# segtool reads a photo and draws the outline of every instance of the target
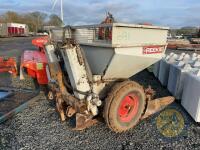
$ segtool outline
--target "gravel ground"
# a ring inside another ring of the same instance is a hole
[[[187,113],[183,111],[182,107],[175,103],[172,105],[179,109],[186,119],[186,127],[181,135],[175,138],[166,138],[160,134],[157,128],[155,123],[156,115],[153,116],[143,121],[137,126],[133,129],[128,132],[120,134],[114,133],[108,129],[104,122],[101,122],[95,126],[89,128],[84,131],[73,131],[71,125],[70,121],[62,123],[59,121],[59,117],[54,108],[45,98],[44,95],[41,94],[40,98],[33,104],[28,108],[11,119],[0,125],[0,149],[121,149],[147,149],[151,150],[156,149],[200,149],[200,129],[197,124],[194,123]],[[154,85],[156,90],[160,96],[164,96],[169,94],[168,91],[163,88],[153,76],[146,71],[144,71],[133,77],[133,79],[141,83],[145,83],[144,86],[147,86],[149,84]]]
[[[28,75],[24,75],[25,79],[24,80],[20,80],[19,76],[15,77],[14,78],[11,74],[7,73],[1,73],[0,76],[0,87],[8,87],[20,89],[24,89],[35,90],[36,86],[37,87],[34,80],[30,77]]]
[[[156,122],[157,114],[145,120],[144,120],[133,129],[125,133],[118,134],[114,133],[106,126],[104,122],[101,122],[95,126],[89,128],[83,131],[73,131],[71,125],[71,121],[69,121],[62,123],[59,120],[59,115],[55,112],[54,105],[49,103],[45,98],[43,94],[41,94],[39,99],[34,103],[22,112],[18,114],[11,119],[7,121],[0,125],[0,150],[8,149],[79,149],[117,149],[121,150],[126,149],[146,149],[150,150],[161,149],[176,149],[180,150],[185,149],[200,149],[200,128],[183,109],[179,104],[175,103],[168,107],[175,107],[181,112],[185,119],[185,127],[182,133],[178,136],[174,138],[167,138],[162,135],[159,131],[156,126]],[[158,97],[165,96],[171,94],[163,87],[160,84],[154,76],[150,73],[145,70],[132,78],[134,80],[138,82],[146,87],[150,84],[156,91]]]

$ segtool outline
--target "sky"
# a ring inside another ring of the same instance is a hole
[[[175,28],[186,26],[200,26],[200,0],[63,0],[64,14],[64,20],[65,24],[75,25],[90,24],[96,24],[101,22],[105,17],[107,11],[111,12],[117,21],[117,22],[134,23],[141,23],[146,22],[154,24],[154,25],[167,26]],[[50,14],[54,13],[60,16],[60,0],[57,0],[57,3],[54,9],[52,9],[53,1],[55,0],[0,0],[0,15],[7,11],[15,11],[21,13],[31,12],[36,11],[40,11],[45,13]]]

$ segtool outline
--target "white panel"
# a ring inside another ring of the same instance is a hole
[[[70,82],[73,88],[77,90],[82,92],[86,92],[90,91],[90,87],[88,79],[87,74],[84,63],[83,64],[79,64],[78,58],[77,54],[76,49],[75,47],[71,48],[68,48],[62,51],[63,55],[63,56],[68,75],[69,75]],[[75,96],[80,99],[86,98],[85,97],[85,95],[81,94],[77,93],[79,92],[74,91]]]
[[[132,48],[117,48],[115,49],[115,53],[110,63],[109,65],[108,63],[108,67],[105,74],[103,78],[105,79],[118,78],[128,78],[141,71],[148,67],[156,62],[161,59],[163,54],[159,53],[160,54],[143,54],[143,48],[141,47],[134,47]]]
[[[191,70],[189,69],[183,69],[177,66],[178,65],[171,64],[170,67],[169,76],[168,83],[167,87],[168,89],[176,99],[181,99],[182,96],[184,83],[186,72],[188,72]]]
[[[167,40],[167,36],[168,30],[158,29],[143,28],[125,27],[113,27],[113,39],[112,44],[115,45],[119,45],[123,46],[134,45],[138,46],[141,45],[165,45]]]
[[[130,24],[116,23],[112,23],[114,24],[106,25],[107,27],[106,28],[112,28],[112,40],[102,40],[98,39],[97,41],[95,34],[97,30],[97,35],[98,33],[98,29],[100,28],[104,28],[106,27],[103,25],[99,25],[79,26],[75,26],[71,28],[75,29],[73,31],[73,36],[76,40],[78,43],[85,44],[89,44],[98,46],[123,47],[151,45],[166,45],[167,43],[167,36],[168,30],[169,28],[153,26],[141,25]]]
[[[92,43],[94,39],[94,30],[86,29],[76,29],[74,33],[73,34],[74,37],[78,43]]]
[[[84,50],[85,54],[87,60],[89,65],[92,72],[92,74],[97,75],[103,75],[114,54],[114,48],[108,48],[92,46],[81,45],[81,48]]]
[[[13,23],[8,23],[8,26],[11,27],[12,27],[25,28],[26,26],[26,24]]]

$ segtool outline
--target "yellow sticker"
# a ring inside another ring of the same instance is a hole
[[[37,71],[38,70],[42,70],[43,68],[43,63],[37,63],[36,66]]]

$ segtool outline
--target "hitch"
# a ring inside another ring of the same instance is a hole
[[[141,119],[144,119],[162,110],[169,105],[174,102],[175,98],[171,96],[164,97],[155,99],[152,98],[154,97],[156,93],[151,87],[152,86],[148,86],[148,87],[146,90],[145,88],[145,92],[147,100],[147,104],[145,112]]]
[[[77,130],[78,131],[83,130],[92,126],[98,123],[99,121],[97,119],[93,119],[92,117],[84,115],[85,114],[76,113],[76,127],[72,130]]]
[[[174,102],[175,98],[171,96],[167,96],[169,97],[157,98],[159,99],[149,100],[147,103],[147,107],[145,112],[141,119],[144,119],[162,110],[167,106]]]

